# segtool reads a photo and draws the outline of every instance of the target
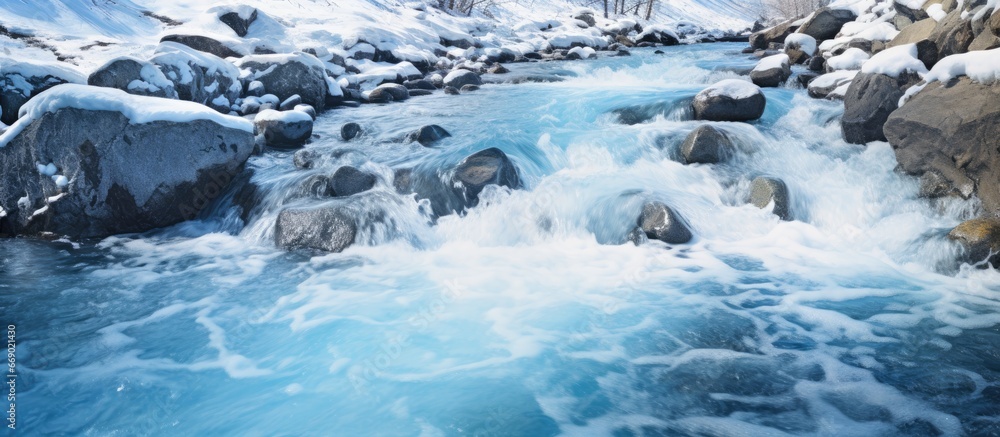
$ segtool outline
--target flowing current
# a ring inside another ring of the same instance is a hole
[[[802,89],[768,89],[765,117],[750,124],[718,123],[738,139],[741,151],[723,164],[686,166],[676,161],[680,141],[699,124],[686,114],[686,102],[702,88],[753,64],[734,44],[671,47],[662,56],[641,48],[626,58],[512,65],[513,75],[562,75],[562,82],[488,85],[460,96],[437,94],[400,103],[330,111],[318,119],[313,147],[324,157],[314,170],[296,170],[290,153],[269,152],[248,162],[263,193],[260,205],[244,227],[230,191],[203,218],[158,231],[88,242],[16,240],[0,241],[0,309],[18,325],[18,426],[33,435],[333,435],[448,436],[553,435],[999,435],[1000,424],[1000,272],[954,264],[957,251],[943,235],[977,207],[962,201],[931,202],[917,197],[918,181],[893,171],[897,162],[889,144],[849,145],[840,140],[841,103],[810,99]],[[344,253],[284,252],[273,246],[273,223],[279,208],[323,202],[295,194],[306,178],[350,164],[379,175],[377,187],[351,204],[360,213],[380,210]],[[490,147],[499,147],[518,165],[524,190],[488,189],[470,213],[430,219],[428,202],[396,194],[392,176],[396,168],[440,169],[442,176],[466,155]],[[674,207],[689,222],[696,240],[684,245],[625,242],[644,201],[660,200]],[[754,176],[780,176],[790,189],[794,222],[744,203]],[[425,124],[439,124],[454,135],[430,149],[396,140]],[[634,125],[620,123],[614,109],[641,107],[659,115]],[[356,142],[341,142],[338,129],[349,120],[367,129]]]

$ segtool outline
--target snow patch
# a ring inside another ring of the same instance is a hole
[[[696,98],[706,99],[710,97],[721,96],[726,96],[735,99],[745,99],[761,93],[760,88],[748,80],[736,79],[727,79],[718,82],[708,87],[696,96]]]
[[[902,73],[907,71],[925,75],[928,71],[923,63],[917,58],[918,52],[916,44],[908,44],[894,47],[884,50],[872,57],[862,66],[861,71],[867,74],[877,73],[887,75],[896,78]]]

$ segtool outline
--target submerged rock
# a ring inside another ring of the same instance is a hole
[[[451,134],[441,127],[437,125],[426,125],[407,135],[406,141],[416,142],[426,147],[428,147],[440,140],[451,136]]]
[[[693,101],[692,106],[696,119],[712,121],[749,121],[758,119],[762,116],[766,105],[766,99],[758,86],[746,81],[735,79],[728,79],[719,82],[707,88],[696,95]]]
[[[962,245],[965,251],[966,260],[973,263],[987,260],[995,266],[1000,266],[1000,218],[980,218],[963,222],[949,232],[948,237]]]
[[[478,152],[467,157],[456,167],[452,180],[457,192],[465,201],[466,207],[472,207],[478,205],[480,192],[488,185],[497,185],[515,189],[520,188],[521,184],[517,168],[504,152],[497,148],[490,148]]]
[[[88,77],[87,83],[92,86],[115,88],[131,94],[174,99],[178,99],[178,94],[174,88],[174,84],[163,74],[157,66],[150,62],[130,57],[120,57],[107,62]]]
[[[362,131],[361,127],[358,123],[352,122],[348,122],[343,125],[341,129],[341,136],[344,141],[349,141],[357,137]]]
[[[701,125],[689,134],[681,146],[681,153],[687,163],[715,163],[723,161],[731,155],[735,149],[735,146],[725,132],[711,125]]]
[[[750,203],[763,209],[773,204],[772,212],[782,220],[791,220],[790,201],[787,186],[782,180],[770,177],[757,177],[751,182]]]
[[[649,239],[654,239],[662,241],[669,244],[683,244],[688,242],[693,238],[692,234],[683,220],[672,208],[661,202],[657,201],[652,201],[643,205],[642,211],[637,221],[639,227]]]
[[[259,112],[254,119],[258,135],[263,135],[266,146],[285,149],[292,149],[302,147],[312,134],[313,120],[309,114],[299,111],[277,111],[268,109]]]
[[[45,232],[77,238],[100,237],[121,233],[141,232],[195,218],[201,210],[221,195],[239,173],[255,147],[251,123],[241,118],[222,115],[201,105],[173,100],[131,95],[116,89],[76,85],[61,85],[37,97],[24,107],[25,118],[15,131],[9,131],[0,145],[0,208],[7,213],[0,221],[0,233],[36,235]]]
[[[352,216],[342,208],[335,206],[321,206],[315,207],[285,209],[279,213],[275,226],[275,233],[276,245],[285,249],[309,248],[332,252],[340,252],[353,244],[357,231],[357,226]]]
[[[333,175],[330,179],[330,187],[335,197],[344,197],[349,196],[369,190],[376,185],[377,179],[375,176],[369,173],[363,172],[352,166],[341,166]]]

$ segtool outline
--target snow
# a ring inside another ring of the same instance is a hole
[[[904,6],[910,9],[917,10],[921,9],[927,0],[895,0],[895,2]]]
[[[37,169],[40,174],[47,176],[54,176],[57,172],[57,168],[54,163],[50,163],[46,165],[40,164],[36,164]]]
[[[199,51],[178,43],[164,42],[155,49],[155,56],[150,60],[155,64],[172,66],[178,69],[181,73],[180,83],[185,84],[191,83],[194,77],[192,66],[196,66],[204,70],[208,76],[212,76],[219,72],[235,80],[231,88],[242,87],[237,79],[240,71],[231,63],[211,54]]]
[[[947,12],[944,11],[942,5],[939,3],[932,5],[928,7],[926,11],[930,17],[936,21],[940,21],[947,16]]]
[[[790,60],[787,54],[779,54],[777,55],[769,56],[760,60],[753,70],[754,71],[764,71],[789,68]]]
[[[589,47],[576,47],[569,50],[568,54],[575,54],[579,55],[583,59],[588,59],[592,57],[596,56],[596,51]]]
[[[827,60],[827,66],[834,70],[859,70],[865,62],[869,59],[869,55],[861,49],[852,47],[847,49],[840,55],[832,57]]]
[[[940,60],[924,77],[925,82],[930,83],[936,81],[947,83],[951,80],[961,76],[966,76],[975,82],[988,85],[997,84],[1000,80],[1000,48],[990,50],[976,51],[948,56]]]
[[[63,84],[52,88],[27,102],[21,109],[19,120],[0,136],[0,148],[4,147],[28,125],[46,113],[55,112],[61,109],[70,108],[98,111],[112,111],[121,113],[135,125],[157,121],[167,121],[181,123],[202,120],[211,121],[225,127],[253,133],[253,126],[249,121],[241,118],[221,114],[203,105],[192,102],[133,95],[117,89],[74,84]]]
[[[887,75],[896,78],[905,71],[914,72],[923,75],[928,72],[923,63],[917,57],[918,53],[916,44],[908,44],[894,47],[881,51],[863,64],[861,72],[868,74],[875,73]]]
[[[55,184],[60,188],[64,188],[69,185],[69,180],[63,175],[53,175],[52,178]],[[55,198],[50,198],[50,202],[58,199],[61,195],[53,197]]]
[[[4,57],[0,57],[0,77],[6,76],[12,83],[12,88],[17,89],[22,95],[29,96],[34,87],[24,79],[35,78],[39,80],[48,76],[56,77],[70,83],[86,84],[86,77],[81,73],[67,64],[55,62],[18,60]]]
[[[809,83],[809,87],[826,88],[838,84],[842,84],[846,81],[849,82],[855,78],[859,71],[855,70],[853,71],[838,71],[821,75],[814,79]]]
[[[793,46],[797,46],[799,50],[803,52],[808,56],[814,55],[817,47],[816,41],[813,37],[806,34],[798,33],[792,33],[785,39],[784,43],[786,48]]]
[[[760,88],[747,80],[739,79],[727,79],[718,82],[704,89],[696,98],[705,98],[719,96],[726,96],[735,99],[745,99],[761,93]]]
[[[277,121],[285,123],[310,122],[312,121],[312,117],[306,112],[294,110],[286,111],[280,111],[269,109],[258,112],[254,119],[255,122],[264,121]]]

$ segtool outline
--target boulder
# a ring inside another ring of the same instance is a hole
[[[187,35],[171,34],[161,38],[160,42],[163,43],[167,42],[180,44],[198,51],[211,54],[220,58],[240,57],[244,54],[236,50],[233,46],[225,44],[218,39],[202,35]]]
[[[807,64],[810,71],[817,72],[824,72],[826,67],[826,59],[822,56],[814,56],[809,59]]]
[[[463,199],[466,207],[473,207],[478,204],[481,191],[488,185],[497,185],[514,189],[521,188],[521,183],[517,168],[504,152],[494,147],[477,152],[465,158],[456,168],[452,180],[452,185],[459,197]]]
[[[315,121],[317,117],[316,110],[311,105],[303,104],[297,104],[290,110],[298,111],[306,113]]]
[[[808,35],[797,33],[793,33],[786,38],[784,46],[785,54],[789,57],[789,61],[794,64],[802,64],[816,54],[817,44],[814,38]]]
[[[719,82],[707,88],[696,95],[692,103],[692,107],[695,119],[713,121],[749,121],[758,119],[762,116],[766,105],[766,99],[759,87],[747,81],[736,79],[728,79]]]
[[[444,138],[451,137],[451,134],[441,127],[437,125],[428,125],[422,127],[415,131],[407,135],[406,140],[412,142],[416,142],[426,147],[428,147],[440,140]]]
[[[449,86],[444,88],[444,93],[448,95],[459,95],[460,93],[458,89],[454,87]]]
[[[480,87],[479,85],[466,84],[461,87],[460,90],[463,93],[465,93],[477,91],[481,88]]]
[[[825,7],[814,12],[798,30],[799,33],[803,33],[812,37],[817,41],[822,41],[834,38],[840,31],[843,25],[849,22],[854,21],[857,17],[853,11],[845,9],[833,9]]]
[[[234,65],[214,55],[202,52],[180,44],[165,42],[158,46],[150,62],[158,66],[166,78],[171,81],[180,99],[203,104],[224,113],[231,112],[231,107],[242,94],[242,85],[239,79],[240,72]]]
[[[812,98],[835,98],[838,96],[842,97],[844,95],[835,92],[846,86],[849,90],[849,85],[857,75],[858,71],[836,71],[836,72],[824,74],[810,81],[807,87],[808,93]],[[846,94],[846,89],[843,93]]]
[[[349,141],[353,139],[359,135],[362,131],[361,127],[358,123],[352,122],[348,122],[343,125],[341,129],[341,136],[344,141]]]
[[[301,98],[298,94],[294,94],[281,102],[277,108],[281,111],[286,111],[294,109],[295,106],[302,104]]]
[[[57,85],[67,83],[82,84],[86,82],[86,78],[70,66],[59,63],[46,63],[23,60],[19,61],[7,58],[0,58],[0,120],[3,124],[12,125],[18,118],[19,110],[28,100]]]
[[[585,23],[590,27],[594,27],[596,24],[593,13],[589,11],[585,11],[575,15],[572,17]]]
[[[322,159],[322,154],[315,149],[311,148],[305,148],[297,151],[293,154],[293,165],[299,169],[311,169],[317,167],[318,162]]]
[[[652,201],[644,204],[641,213],[637,220],[637,225],[644,233],[647,238],[659,240],[669,244],[683,244],[689,242],[693,237],[691,232],[688,228],[683,219],[671,208],[662,202]]]
[[[962,18],[962,10],[957,9],[946,15],[945,18],[938,22],[934,30],[928,38],[929,41],[933,42],[937,52],[937,59],[939,60],[952,55],[967,52],[975,36],[972,30],[972,26],[970,20]]]
[[[247,87],[247,96],[253,96],[260,97],[266,94],[266,89],[263,83],[259,81],[255,80],[249,83]]]
[[[750,36],[749,41],[752,48],[756,50],[765,50],[769,47],[771,43],[782,43],[791,34],[797,30],[799,26],[795,25],[801,18],[789,20],[770,28],[760,31],[754,33]]]
[[[923,8],[919,7],[913,8],[909,6],[911,2],[907,1],[893,0],[893,6],[897,13],[897,15],[905,17],[908,21],[914,23],[929,18],[928,14]]]
[[[394,83],[389,83],[380,85],[368,93],[367,100],[371,103],[386,103],[396,101],[402,101],[407,100],[410,96],[409,90],[405,86]]]
[[[888,118],[898,107],[899,101],[906,89],[915,84],[920,79],[916,75],[905,73],[896,78],[887,75],[875,73],[859,73],[853,78],[844,98],[845,107],[841,125],[842,133],[845,141],[855,144],[863,144],[873,141],[886,141],[886,137],[883,131],[883,126]]]
[[[893,147],[901,169],[911,175],[922,175],[933,170],[944,180],[952,192],[968,197],[975,193],[982,202],[984,210],[990,215],[1000,215],[1000,154],[996,149],[1000,131],[1000,86],[979,84],[963,77],[950,84],[931,83],[889,116],[884,129],[885,135]]]
[[[750,77],[753,83],[760,87],[778,87],[788,79],[791,75],[789,56],[785,54],[780,54],[762,59],[750,73]]]
[[[979,218],[963,222],[949,232],[948,237],[952,240],[957,242],[963,247],[965,260],[972,263],[988,260],[995,267],[1000,266],[1000,218]]]
[[[680,150],[682,155],[687,163],[691,164],[696,163],[702,163],[707,164],[721,162],[728,158],[736,149],[736,147],[726,133],[720,129],[708,124],[700,126],[690,133],[682,144]]]
[[[333,175],[330,179],[330,187],[335,197],[344,197],[349,196],[369,190],[376,185],[377,179],[375,176],[369,173],[363,172],[352,166],[341,166]]]
[[[1000,15],[994,12],[987,18],[983,24],[983,28],[968,47],[969,51],[982,50],[988,50],[1000,47]]]
[[[431,81],[426,79],[419,79],[417,80],[408,80],[403,83],[404,87],[411,91],[416,90],[426,90],[433,91],[437,89]]]
[[[925,40],[929,40],[930,36],[937,26],[937,21],[931,18],[928,18],[914,23],[904,28],[887,44],[887,48],[891,48],[899,45],[912,44]]]
[[[257,134],[263,136],[267,146],[282,149],[293,149],[302,147],[312,134],[313,120],[308,113],[297,111],[278,111],[269,109],[260,111],[253,120],[257,130]]]
[[[258,18],[258,10],[255,8],[244,6],[231,11],[222,13],[218,16],[219,20],[230,28],[240,37],[246,37],[250,26]]]
[[[132,95],[116,89],[67,84],[50,89],[25,105],[21,122],[0,137],[0,206],[7,216],[0,220],[0,233],[36,235],[50,233],[78,238],[101,237],[120,233],[141,232],[195,218],[201,210],[223,194],[230,183],[239,173],[254,147],[251,123],[241,118],[223,115],[195,103]]]
[[[93,86],[115,88],[132,94],[173,99],[177,99],[178,95],[173,84],[160,70],[157,66],[150,62],[130,57],[120,57],[107,62],[88,77],[87,84]]]
[[[275,226],[275,233],[276,245],[285,249],[309,248],[331,252],[340,252],[353,244],[358,229],[354,219],[346,209],[335,206],[326,206],[295,208],[288,208],[279,213]]]
[[[250,74],[249,80],[256,80],[262,82],[268,93],[275,94],[282,100],[286,99],[296,94],[300,96],[303,103],[311,105],[318,111],[322,111],[326,106],[327,97],[330,91],[324,64],[314,56],[301,52],[296,52],[291,54],[255,55],[245,57],[237,61],[236,66],[243,70],[249,70]]]
[[[679,44],[679,38],[672,30],[665,27],[655,26],[647,26],[642,32],[637,35],[635,39],[636,43],[643,43],[658,44],[666,46],[673,46]]]
[[[788,190],[786,185],[782,180],[775,178],[762,176],[754,179],[751,183],[751,189],[749,202],[755,206],[762,209],[772,206],[772,212],[782,220],[791,220],[790,202]]]
[[[299,196],[304,197],[309,197],[320,198],[332,196],[332,191],[330,187],[330,179],[328,176],[320,174],[314,174],[306,178],[301,184],[299,188]]]
[[[482,81],[477,74],[471,71],[462,69],[458,69],[451,72],[442,80],[445,87],[452,87],[457,89],[461,88],[465,85],[481,85]]]

